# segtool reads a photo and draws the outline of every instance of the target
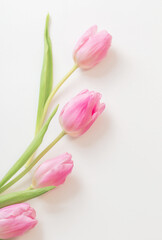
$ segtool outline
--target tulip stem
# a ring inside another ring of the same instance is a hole
[[[0,193],[4,192],[6,190],[18,181],[30,171],[37,163],[54,145],[66,134],[64,130],[47,146],[38,156],[37,156],[29,166],[18,175],[12,180],[4,186],[1,188],[0,189]]]
[[[44,107],[44,109],[41,120],[40,119],[39,127],[38,125],[35,131],[35,136],[36,136],[42,127],[47,113],[49,106],[54,96],[59,89],[63,84],[72,74],[78,67],[77,63],[76,65],[75,63],[74,66],[72,68],[63,78],[55,87],[49,96]],[[26,168],[30,165],[33,160],[34,154],[29,158],[29,159],[25,165]]]
[[[74,65],[70,71],[66,74],[60,82],[56,85],[51,93],[48,98],[45,105],[43,113],[42,118],[39,125],[36,129],[35,134],[37,134],[41,128],[44,122],[46,115],[47,112],[50,104],[54,96],[59,89],[63,84],[72,74],[78,67],[77,63],[76,65],[75,63]]]
[[[26,191],[29,190],[33,190],[34,189],[32,183],[26,190]]]

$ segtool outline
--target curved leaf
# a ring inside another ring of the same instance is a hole
[[[27,161],[40,145],[42,142],[44,136],[53,117],[56,113],[58,109],[58,106],[57,106],[49,118],[46,122],[45,124],[39,132],[35,137],[31,143],[23,154],[18,160],[10,169],[7,173],[3,178],[0,183],[0,187],[1,187],[17,172]]]
[[[39,131],[41,127],[42,120],[42,116],[46,102],[52,90],[53,82],[53,65],[52,50],[52,46],[49,34],[49,15],[47,15],[46,20],[44,35],[44,56],[42,69],[41,76],[40,85],[39,96],[38,109],[37,114],[36,129],[35,133],[37,134]]]
[[[1,208],[11,205],[24,202],[33,198],[35,198],[55,188],[54,186],[48,186],[50,187],[41,188],[30,190],[23,191],[10,193],[5,195],[0,196],[0,208]]]

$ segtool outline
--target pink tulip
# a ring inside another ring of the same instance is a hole
[[[63,108],[59,117],[60,123],[65,132],[71,136],[76,137],[80,136],[81,135],[87,131],[98,117],[103,111],[105,109],[105,105],[104,103],[100,103],[101,95],[102,94],[91,91],[85,90],[70,100]]]
[[[34,174],[32,184],[34,188],[39,188],[49,186],[57,186],[64,183],[65,179],[66,179],[67,175],[71,173],[73,166],[73,162],[71,159],[71,154],[67,153],[60,155],[50,160],[48,160],[41,164],[36,170]]]
[[[26,203],[20,203],[22,204],[17,204],[8,206],[1,209],[0,210],[0,239],[7,239],[22,235],[25,232],[31,229],[37,224],[37,220],[35,219],[36,215],[36,213],[34,209],[30,207],[30,205]]]
[[[79,40],[76,45],[74,49],[73,57],[75,62],[80,68],[85,69],[89,69],[93,67],[101,61],[106,55],[109,48],[110,48],[112,37],[108,32],[104,30],[100,32],[97,33],[97,26],[95,25],[88,29]]]

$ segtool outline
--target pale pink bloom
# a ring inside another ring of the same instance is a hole
[[[70,159],[72,158],[71,154],[67,153],[60,155],[50,160],[48,160],[42,163],[36,170],[34,174],[32,184],[34,188],[39,188],[49,186],[57,186],[64,183],[65,179],[66,179],[67,175],[71,173],[73,166],[73,161]]]
[[[97,26],[95,25],[88,29],[82,36],[77,43],[74,49],[73,57],[75,62],[80,68],[85,69],[89,69],[93,67],[97,64],[106,56],[107,52],[111,45],[112,36],[105,30],[101,31],[97,33]]]
[[[65,132],[71,136],[77,137],[81,135],[89,129],[94,122],[103,111],[105,109],[105,105],[104,103],[100,103],[101,95],[100,93],[86,90],[84,90],[69,101],[63,108],[59,117],[60,123]]]
[[[30,205],[26,203],[21,203],[19,204],[11,205],[0,209],[0,239],[7,239],[22,235],[25,232],[31,229],[37,224],[37,220],[35,219],[36,215],[36,213],[34,209],[30,207]]]

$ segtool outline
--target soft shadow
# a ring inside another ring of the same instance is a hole
[[[108,53],[106,57],[97,65],[93,68],[89,70],[85,71],[82,71],[83,75],[88,76],[88,77],[97,79],[104,76],[109,74],[112,71],[114,71],[114,69],[117,64],[117,56],[116,51],[112,48],[111,48]]]
[[[81,146],[85,148],[87,147],[88,148],[99,140],[105,135],[106,135],[109,130],[109,128],[111,125],[111,121],[110,117],[106,114],[102,114],[104,115],[101,115],[87,132],[78,138],[71,138],[71,142],[72,140],[74,145],[76,144]]]
[[[44,195],[41,196],[40,199],[43,200],[45,205],[46,211],[55,212],[59,212],[64,208],[63,205],[72,199],[77,195],[80,190],[81,185],[77,177],[73,175],[72,175],[68,177],[64,184],[49,192]]]

